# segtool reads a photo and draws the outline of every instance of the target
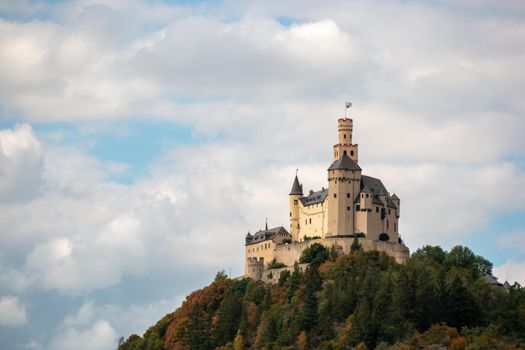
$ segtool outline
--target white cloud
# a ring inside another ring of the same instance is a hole
[[[17,126],[14,130],[8,129],[0,130],[0,202],[15,202],[29,199],[35,196],[39,190],[42,179],[42,148],[40,143],[33,133],[31,126],[27,124],[22,124]]]
[[[50,350],[68,350],[77,348],[79,344],[82,344],[82,349],[89,350],[110,350],[115,349],[117,340],[117,335],[115,331],[108,321],[104,320],[97,320],[90,328],[83,330],[78,330],[75,328],[68,328],[54,336],[47,349]]]
[[[524,173],[512,160],[524,156],[525,105],[521,93],[525,75],[518,67],[524,59],[520,44],[525,38],[521,10],[510,2],[498,4],[498,16],[493,16],[492,4],[448,2],[439,6],[427,3],[339,2],[328,4],[269,1],[262,6],[247,2],[204,3],[197,6],[173,6],[157,2],[101,1],[81,0],[56,4],[26,1],[0,4],[0,11],[18,19],[0,21],[0,121],[9,117],[31,122],[61,121],[94,129],[94,135],[116,119],[164,119],[181,123],[195,131],[193,144],[169,150],[155,161],[141,179],[125,185],[114,182],[112,176],[126,170],[125,164],[107,162],[88,154],[86,144],[61,145],[59,134],[53,142],[37,138],[28,123],[0,132],[0,282],[1,293],[48,290],[90,296],[93,290],[126,290],[127,277],[175,274],[191,269],[214,270],[231,267],[241,274],[244,232],[259,229],[267,216],[271,225],[287,225],[287,195],[296,167],[306,189],[326,186],[325,171],[330,161],[330,145],[336,140],[335,119],[342,114],[342,101],[354,101],[355,139],[360,144],[360,162],[366,174],[381,178],[389,190],[398,192],[402,201],[401,234],[412,248],[425,243],[451,245],[467,238],[501,212],[523,210]],[[132,329],[140,331],[146,322],[120,329],[126,318],[140,320],[143,313],[150,325],[172,301],[132,307],[101,305],[90,298],[83,306],[66,318],[51,345],[55,348],[67,347],[66,340],[101,334],[103,339]],[[295,23],[287,27],[276,22],[275,17],[292,17]],[[521,263],[508,263],[507,270],[516,274]],[[510,235],[499,243],[505,247],[516,242]],[[26,342],[28,348],[39,348],[39,342]]]
[[[493,268],[493,273],[498,279],[501,282],[507,281],[512,284],[516,282],[520,283],[522,286],[525,285],[525,261],[510,260],[499,266]]]
[[[0,326],[7,326],[14,327],[24,325],[27,321],[27,317],[25,305],[21,303],[18,297],[10,296],[2,296],[0,299]]]

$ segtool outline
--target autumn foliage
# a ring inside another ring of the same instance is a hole
[[[231,279],[219,272],[211,285],[190,294],[180,308],[164,317],[141,337],[133,335],[120,345],[119,350],[230,349],[438,349],[517,349],[525,347],[525,288],[517,284],[508,289],[486,283],[484,274],[491,272],[492,265],[487,260],[473,254],[467,247],[456,247],[447,253],[438,247],[427,246],[415,252],[406,265],[399,265],[383,253],[358,251],[337,258],[331,254],[326,262],[311,264],[303,273],[297,269],[283,273],[277,285],[270,286],[248,279]]]

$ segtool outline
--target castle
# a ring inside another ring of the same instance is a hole
[[[338,120],[338,143],[333,146],[333,161],[327,170],[328,187],[304,195],[302,186],[296,174],[289,196],[290,218],[289,233],[284,227],[266,228],[252,235],[248,233],[245,239],[245,275],[257,280],[275,280],[282,269],[290,269],[300,258],[302,251],[314,243],[319,243],[328,248],[333,248],[347,254],[356,235],[363,249],[383,251],[401,263],[408,259],[409,251],[402,241],[399,234],[400,200],[396,194],[391,195],[380,180],[363,174],[358,162],[358,145],[352,142],[353,120],[345,117]],[[271,267],[283,266],[277,270]]]

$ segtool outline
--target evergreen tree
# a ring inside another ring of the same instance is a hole
[[[321,286],[321,279],[317,268],[315,265],[311,265],[306,269],[304,277],[304,287],[301,292],[300,296],[300,300],[303,304],[303,309],[300,315],[300,325],[302,330],[310,331],[316,326],[317,320],[317,308],[318,306],[317,293]]]
[[[290,301],[292,299],[299,287],[300,281],[300,272],[299,267],[297,263],[294,264],[294,269],[289,279],[289,281],[287,293],[287,300]]]
[[[446,293],[446,321],[449,326],[460,328],[464,326],[475,326],[480,314],[479,309],[475,302],[474,298],[467,288],[464,285],[461,279],[458,275],[455,275],[448,287]]]
[[[360,245],[358,237],[355,233],[354,238],[351,247],[351,252],[357,252],[361,250],[361,243]]]

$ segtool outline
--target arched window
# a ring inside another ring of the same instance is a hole
[[[342,152],[344,153],[342,154],[347,155],[347,151],[346,150]]]
[[[346,134],[344,134],[344,139],[346,139]]]
[[[382,241],[389,241],[390,239],[389,235],[385,233],[383,233],[379,235],[379,240]]]
[[[354,151],[352,149],[351,154],[351,156],[354,156]]]

